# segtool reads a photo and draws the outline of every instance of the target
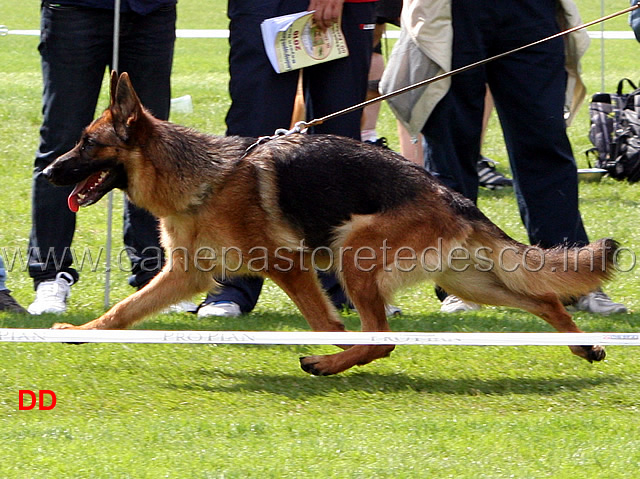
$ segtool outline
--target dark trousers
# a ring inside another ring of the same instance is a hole
[[[486,84],[491,88],[503,131],[514,181],[514,188],[521,216],[531,243],[547,247],[563,244],[586,244],[588,240],[578,207],[578,182],[575,162],[566,131],[564,116],[564,98],[567,79],[564,64],[564,41],[559,38],[522,51],[452,77],[451,89],[438,104],[423,129],[426,141],[425,167],[450,187],[476,202],[478,191],[476,164],[480,153],[480,138]],[[559,32],[556,20],[556,0],[494,2],[486,0],[471,2],[452,0],[452,9],[454,36],[452,69],[458,68]]]
[[[261,40],[260,23],[267,18],[307,10],[308,0],[270,0],[258,2],[243,0],[230,0],[228,11],[230,22],[230,82],[229,87],[232,103],[226,118],[228,135],[256,136],[271,135],[279,128],[289,128],[297,89],[299,71],[276,74],[268,59]],[[363,29],[361,25],[374,24],[375,3],[346,3],[343,8],[342,27],[350,53],[348,57],[314,66],[304,70],[305,93],[308,115],[318,118],[364,101],[367,90],[367,78],[372,50],[372,30]],[[207,301],[232,301],[238,303],[243,312],[251,311],[257,302],[263,282],[261,278],[249,278],[242,277],[222,281],[222,290],[208,296]],[[360,139],[360,126],[361,112],[359,111],[327,122],[314,128],[314,133],[330,133]],[[347,300],[341,287],[334,275],[321,275],[322,284],[335,305],[347,304]]]
[[[35,160],[32,194],[32,227],[30,238],[29,272],[35,283],[52,279],[60,271],[68,271],[77,281],[79,274],[72,266],[71,245],[75,229],[75,215],[67,208],[67,197],[73,188],[55,187],[41,176],[41,171],[58,157],[73,148],[85,127],[93,120],[105,70],[112,63],[113,11],[109,10],[50,5],[44,1],[41,13],[41,39],[39,47],[43,77],[43,121],[40,131],[40,143]],[[170,104],[170,77],[174,50],[176,10],[172,8],[163,8],[144,16],[130,12],[122,13],[119,55],[119,70],[128,72],[142,103],[159,119],[168,119]],[[129,283],[138,287],[144,285],[161,269],[162,262],[156,218],[125,201],[124,239],[132,264],[133,273]]]

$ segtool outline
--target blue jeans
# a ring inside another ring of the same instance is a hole
[[[629,22],[631,27],[634,32],[636,38],[640,43],[640,8],[631,12],[630,15]],[[631,4],[632,6],[640,3],[640,0],[631,0]]]
[[[6,272],[3,260],[1,256],[0,257],[0,291],[6,290],[7,289],[6,284]]]
[[[77,281],[79,274],[72,266],[73,258],[70,250],[75,230],[75,215],[67,208],[67,199],[72,187],[55,187],[41,176],[41,171],[58,157],[73,148],[85,127],[93,120],[105,70],[112,63],[113,11],[109,10],[64,6],[43,2],[41,13],[41,40],[39,46],[43,79],[43,121],[40,130],[40,144],[36,154],[32,190],[32,224],[29,253],[29,273],[35,284],[52,279],[60,271],[68,271]],[[122,13],[119,55],[119,71],[128,73],[142,103],[159,119],[168,119],[170,104],[170,77],[174,51],[176,11],[174,7],[165,7],[143,16],[132,12]],[[161,269],[162,264],[156,219],[126,201],[124,223],[124,239],[132,264],[133,273],[129,283],[140,288]],[[145,255],[149,257],[149,261],[143,262]]]
[[[267,18],[307,10],[308,0],[266,0],[259,2],[247,0],[230,0],[228,10],[230,21],[230,92],[232,103],[226,118],[228,135],[254,136],[272,135],[279,128],[289,128],[297,89],[299,71],[277,74],[268,60],[261,40],[260,23]],[[367,93],[367,80],[373,45],[372,31],[361,27],[375,22],[375,3],[346,3],[343,8],[342,27],[350,53],[348,57],[316,65],[304,70],[306,103],[309,119],[322,117],[364,101]],[[242,277],[222,281],[222,290],[208,296],[206,302],[232,301],[238,304],[243,312],[251,311],[257,302],[263,283],[262,277]],[[313,133],[331,133],[360,140],[361,110],[348,115],[344,115],[316,127]],[[341,286],[333,274],[320,275],[323,286],[336,306],[348,303]]]

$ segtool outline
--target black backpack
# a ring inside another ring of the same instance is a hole
[[[610,176],[618,180],[626,180],[630,182],[640,181],[640,90],[631,80],[624,78],[619,82],[616,94],[600,93],[593,95],[589,108],[590,116],[590,126],[589,137],[594,147],[586,152],[588,159],[590,154],[596,156],[596,167],[606,170]],[[623,93],[625,81],[634,90],[630,93]]]

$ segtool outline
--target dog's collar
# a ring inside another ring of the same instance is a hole
[[[256,141],[247,148],[241,158],[241,159],[245,157],[255,148],[260,145],[269,141],[280,137],[298,133],[302,134],[306,133],[308,124],[304,121],[300,121],[295,124],[293,128],[289,130],[282,128],[275,131],[274,135],[270,136],[263,136],[259,137]]]

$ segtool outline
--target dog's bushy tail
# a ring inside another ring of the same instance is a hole
[[[494,235],[482,237],[487,241],[481,241],[485,246],[489,246],[489,256],[493,263],[493,272],[506,287],[512,291],[530,296],[540,296],[554,292],[560,300],[565,302],[593,291],[600,287],[603,282],[610,279],[615,271],[615,259],[619,244],[615,240],[607,238],[582,246],[567,247],[561,246],[549,249],[525,245],[509,239],[497,241]]]

